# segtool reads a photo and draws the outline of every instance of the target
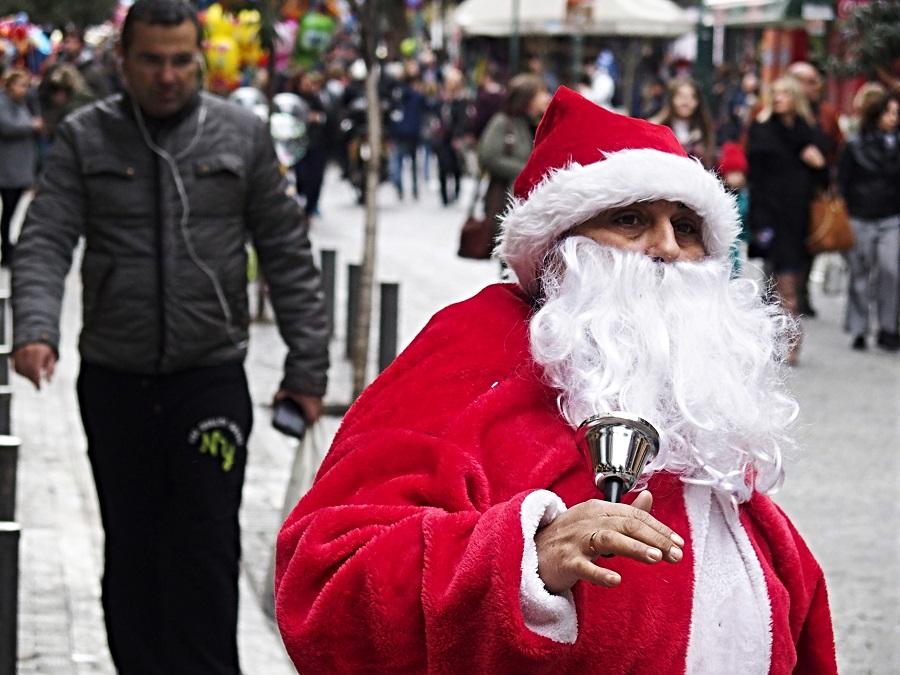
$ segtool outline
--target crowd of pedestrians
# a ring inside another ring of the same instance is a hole
[[[809,280],[813,260],[804,243],[813,195],[830,188],[847,198],[857,246],[845,256],[851,280],[846,322],[855,350],[867,347],[869,302],[874,298],[878,308],[876,344],[885,349],[900,349],[900,336],[892,307],[900,306],[898,200],[886,186],[896,185],[896,125],[890,121],[894,98],[879,84],[866,84],[844,128],[853,132],[852,142],[846,143],[837,112],[824,98],[823,75],[809,63],[797,62],[761,92],[759,76],[752,67],[719,69],[714,87],[707,97],[684,64],[664,64],[641,72],[630,100],[633,115],[669,127],[687,152],[724,178],[723,160],[747,166],[733,189],[740,198],[744,228],[742,248],[736,248],[736,271],[742,257],[761,258],[771,285],[771,296],[795,316],[816,317],[809,299]],[[464,176],[478,177],[486,216],[500,221],[512,181],[525,162],[543,109],[560,80],[538,57],[526,59],[527,73],[511,79],[498,62],[484,61],[465,73],[425,46],[415,53],[384,61],[378,88],[383,119],[382,180],[391,182],[399,199],[421,199],[424,183],[436,192],[445,207],[458,200]],[[19,197],[29,188],[63,117],[82,106],[123,88],[109,53],[87,49],[82,32],[68,25],[61,43],[36,74],[9,68],[0,97],[0,194],[3,200],[0,263],[8,266],[12,251],[8,228]],[[272,91],[296,93],[307,105],[305,152],[291,169],[308,222],[317,217],[325,167],[334,162],[364,200],[368,135],[364,83],[366,74],[357,37],[340,31],[316,63],[295,64],[278,73]],[[572,86],[591,100],[620,111],[627,96],[615,89],[620,77],[612,52],[603,50]],[[27,156],[37,144],[34,162]]]

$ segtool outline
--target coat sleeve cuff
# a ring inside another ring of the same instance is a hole
[[[555,493],[545,490],[538,490],[528,495],[523,501],[521,507],[521,523],[524,541],[519,599],[525,625],[533,632],[562,644],[574,644],[577,638],[577,616],[573,596],[570,590],[558,595],[548,593],[538,574],[538,562],[535,535],[538,528],[549,523],[566,510],[565,504]]]

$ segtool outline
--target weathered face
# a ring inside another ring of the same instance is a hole
[[[682,203],[665,200],[654,200],[610,209],[597,215],[574,228],[573,233],[587,237],[599,243],[627,251],[641,253],[664,262],[699,261],[707,255],[702,239],[702,220],[697,213]]]
[[[133,27],[132,41],[126,52],[122,53],[122,69],[131,94],[146,115],[156,118],[170,117],[182,109],[196,92],[200,54],[197,44],[197,29],[193,22],[187,20],[175,26],[157,25],[137,21]]]

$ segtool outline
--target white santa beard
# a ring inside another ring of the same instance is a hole
[[[693,263],[660,264],[643,255],[601,246],[584,237],[572,236],[562,240],[551,254],[541,280],[544,302],[530,323],[532,351],[536,362],[543,367],[548,383],[560,391],[559,408],[573,428],[592,415],[608,411],[624,411],[644,417],[660,431],[660,452],[644,472],[643,480],[656,471],[665,470],[680,475],[684,481],[709,485],[739,501],[746,501],[755,489],[771,493],[782,483],[781,452],[794,444],[788,429],[797,416],[797,405],[785,388],[780,363],[797,328],[777,307],[763,303],[753,281],[729,279],[730,263],[712,260]]]

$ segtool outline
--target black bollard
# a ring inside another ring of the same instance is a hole
[[[19,545],[21,526],[14,522],[0,522],[0,675],[15,675],[17,671],[18,621]]]
[[[0,386],[0,435],[11,434],[11,410],[12,388],[10,384]]]
[[[17,468],[17,461],[21,442],[19,438],[7,435],[0,435],[0,521],[15,521]]]
[[[8,334],[8,329],[9,323],[8,319],[10,294],[8,289],[0,290],[0,345],[8,348],[10,341]]]
[[[4,345],[0,347],[0,386],[9,384],[11,350],[8,346]]]
[[[346,356],[349,360],[353,360],[356,347],[357,319],[360,309],[360,297],[362,278],[362,270],[361,265],[351,263],[348,267],[348,296],[347,311],[346,334]]]
[[[330,335],[333,335],[334,331],[335,310],[336,266],[336,250],[321,250],[321,271],[323,292],[326,308],[326,313],[328,318]]]
[[[379,352],[378,361],[378,372],[383,372],[397,356],[398,327],[399,283],[380,283],[380,290]]]

